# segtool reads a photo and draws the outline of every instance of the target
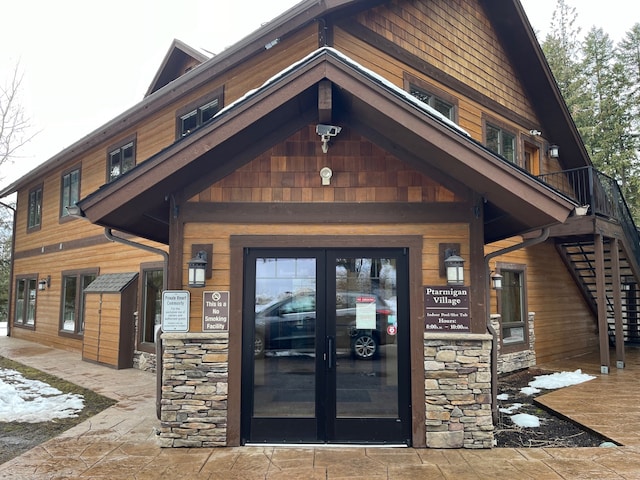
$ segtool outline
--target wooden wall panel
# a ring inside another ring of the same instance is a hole
[[[361,24],[401,47],[417,57],[433,65],[446,73],[490,97],[502,105],[522,115],[526,115],[532,110],[524,90],[517,80],[517,76],[510,63],[493,28],[479,3],[473,0],[461,0],[454,3],[446,0],[435,0],[427,2],[392,2],[364,12],[357,17]]]
[[[469,259],[469,229],[467,224],[393,224],[367,225],[306,225],[289,224],[267,225],[190,223],[185,225],[184,236],[184,249],[182,264],[186,265],[190,258],[191,244],[213,244],[213,278],[208,280],[204,290],[229,290],[231,282],[230,275],[230,235],[296,236],[303,232],[310,237],[325,235],[334,236],[354,236],[381,235],[385,236],[414,235],[423,237],[423,253],[422,280],[425,285],[444,285],[447,281],[439,276],[438,243],[461,243],[460,255]],[[191,289],[191,314],[190,327],[191,331],[202,331],[202,289]],[[412,312],[412,319],[415,321],[422,316],[422,312]],[[187,287],[187,272],[184,268],[182,284]],[[465,277],[470,278],[469,266],[465,264]],[[241,319],[232,318],[231,321],[239,322]]]
[[[314,130],[315,126],[309,126],[295,134],[281,144],[271,149],[199,194],[193,201],[240,202],[385,202],[456,202],[465,200],[425,175],[418,172],[349,129],[343,129],[330,149],[329,155],[322,153],[319,139]],[[320,169],[326,165],[334,171],[330,186],[323,186],[319,175]]]
[[[547,242],[540,245],[516,251],[497,258],[491,263],[491,268],[495,269],[495,262],[502,262],[523,264],[527,266],[527,288],[528,311],[535,313],[536,356],[539,364],[562,358],[569,358],[598,350],[598,339],[596,331],[596,320],[551,242]],[[492,251],[514,244],[515,239],[492,245]],[[496,312],[495,292],[492,291],[491,311]]]

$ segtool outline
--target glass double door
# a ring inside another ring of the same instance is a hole
[[[246,254],[243,330],[242,443],[350,443],[409,444],[411,428],[409,376],[408,273],[406,252],[402,249],[339,250],[335,249],[273,250],[251,249]]]

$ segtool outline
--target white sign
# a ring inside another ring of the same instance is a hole
[[[162,298],[162,332],[189,332],[190,301],[190,291],[170,291],[163,291]]]
[[[376,299],[374,296],[362,295],[357,298],[356,305],[356,329],[376,329]]]

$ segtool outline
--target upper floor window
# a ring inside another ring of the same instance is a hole
[[[15,308],[14,325],[21,326],[34,327],[35,323],[36,300],[37,284],[37,276],[30,276],[16,279]]]
[[[80,168],[78,167],[63,174],[61,180],[61,190],[60,213],[60,217],[65,217],[69,215],[67,207],[75,205],[79,200],[80,192]]]
[[[181,109],[176,113],[177,117],[177,126],[176,128],[177,138],[182,138],[192,133],[197,129],[211,120],[221,108],[222,104],[222,95],[223,89],[219,88],[212,94],[202,98],[195,102]]]
[[[410,94],[422,101],[437,111],[450,120],[455,121],[455,106],[446,100],[413,85],[410,85]]]
[[[485,146],[497,154],[500,155],[509,161],[517,164],[516,145],[516,135],[506,130],[501,127],[491,123],[486,123],[485,128]]]
[[[39,185],[39,186],[33,189],[29,193],[28,220],[27,227],[29,230],[38,229],[40,228],[42,220],[43,185]]]
[[[109,182],[117,178],[131,169],[135,166],[135,140],[133,139],[127,141],[122,144],[109,149],[108,154],[108,177],[107,181]]]

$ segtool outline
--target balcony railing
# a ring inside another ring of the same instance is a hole
[[[617,181],[591,167],[576,168],[555,173],[541,175],[537,177],[553,188],[576,201],[581,205],[589,205],[589,214],[600,216],[619,223],[625,234],[632,249],[636,264],[640,265],[640,236]]]

